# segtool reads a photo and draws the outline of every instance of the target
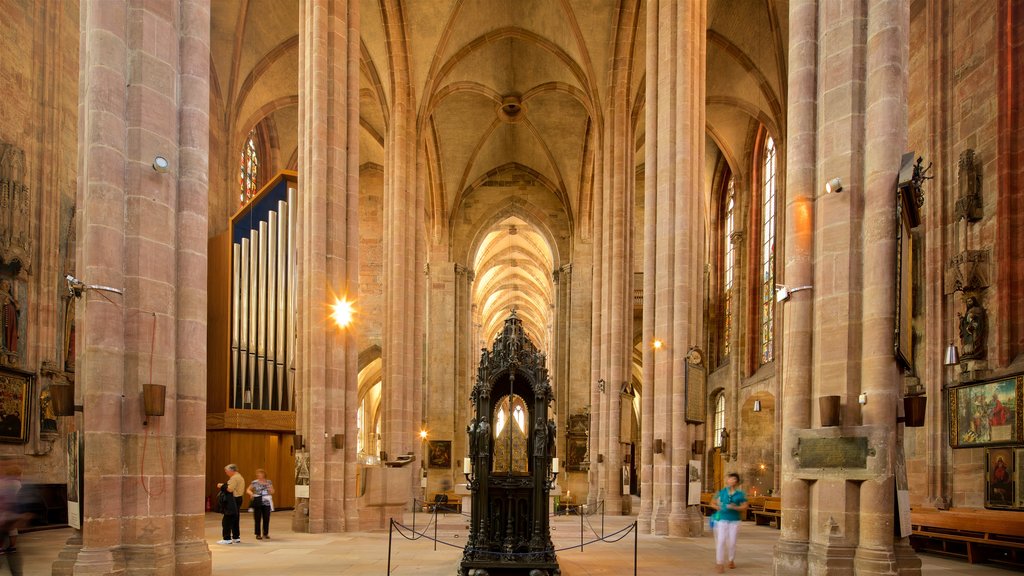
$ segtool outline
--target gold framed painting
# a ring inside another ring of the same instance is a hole
[[[428,442],[428,468],[451,468],[451,441],[443,440],[432,440]]]
[[[27,439],[27,423],[28,419],[27,408],[28,399],[34,380],[34,374],[10,368],[1,368],[0,373],[0,442],[13,443],[25,443]]]
[[[1015,449],[1007,447],[986,449],[986,481],[985,508],[1013,509],[1016,502],[1014,474],[1015,468],[1021,464],[1015,462]]]
[[[1024,440],[1024,376],[1017,375],[994,380],[962,385],[947,389],[947,404],[949,427],[949,441],[952,448],[1023,444]]]

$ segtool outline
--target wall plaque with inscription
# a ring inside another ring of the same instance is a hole
[[[842,437],[838,438],[803,438],[799,440],[796,456],[799,468],[866,468],[869,453],[867,437]]]

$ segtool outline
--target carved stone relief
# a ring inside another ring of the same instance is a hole
[[[29,188],[25,181],[26,174],[24,150],[8,143],[0,142],[0,261],[9,265],[15,263],[21,268],[29,272],[31,267],[32,239],[31,197]]]
[[[973,149],[966,149],[961,153],[958,168],[958,197],[954,209],[954,216],[956,220],[965,220],[969,222],[980,221],[983,215],[981,191],[982,178],[979,165]]]

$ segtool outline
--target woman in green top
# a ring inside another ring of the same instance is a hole
[[[716,542],[716,570],[720,573],[724,572],[725,559],[728,554],[728,568],[735,568],[735,550],[737,534],[741,519],[740,512],[745,511],[748,505],[745,493],[737,487],[741,482],[739,475],[735,473],[729,473],[726,478],[726,486],[719,491],[713,499],[712,504],[717,510],[715,514],[714,534]]]

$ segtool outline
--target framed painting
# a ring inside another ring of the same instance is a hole
[[[432,440],[428,442],[428,468],[451,468],[451,441],[439,440]]]
[[[1015,450],[1007,447],[986,449],[986,483],[985,508],[1014,508],[1016,503],[1014,474],[1015,468]]]
[[[587,436],[570,436],[567,440],[567,449],[566,466],[567,470],[578,471],[583,471],[589,469],[587,458]]]
[[[25,443],[27,439],[27,425],[28,417],[27,410],[29,393],[31,392],[35,374],[9,368],[5,368],[0,371],[0,442],[15,443]]]
[[[1024,444],[1024,380],[1024,376],[1018,375],[995,380],[958,386],[947,389],[947,404],[949,427],[949,441],[952,448],[962,448],[995,445]]]
[[[921,223],[920,207],[923,200],[920,187],[927,169],[922,169],[920,157],[914,164],[914,152],[903,153],[897,189],[895,210],[897,223],[896,238],[897,242],[896,251],[895,309],[894,352],[897,359],[905,368],[912,368],[913,359],[912,342],[913,286],[913,260],[916,247],[912,230]]]

